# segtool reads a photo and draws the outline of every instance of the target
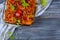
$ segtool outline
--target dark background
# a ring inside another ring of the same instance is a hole
[[[53,0],[53,1],[50,6],[40,17],[36,17],[35,20],[34,24],[30,26],[23,26],[16,28],[14,34],[13,32],[14,40],[60,40],[60,0]],[[0,4],[1,3],[5,0],[0,0]]]

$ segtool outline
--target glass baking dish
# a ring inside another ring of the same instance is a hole
[[[44,11],[42,11],[46,7],[46,9],[45,10],[48,8],[47,1],[45,1],[46,2],[45,6],[42,6],[40,0],[33,0],[33,2],[30,2],[32,4],[33,3],[33,5],[29,6],[30,4],[27,4],[29,1],[27,0],[27,2],[25,2],[26,0],[25,1],[23,0],[22,3],[19,2],[19,0],[15,0],[14,4],[11,0],[7,0],[5,1],[4,15],[3,15],[3,18],[5,23],[8,23],[8,24],[14,24],[14,25],[31,25],[33,22],[34,21],[34,17],[40,16]],[[24,6],[26,7],[18,6],[22,4]],[[25,12],[29,10],[29,11],[33,11],[30,13],[30,12]],[[9,4],[10,3],[10,1],[13,3]],[[30,8],[27,8],[27,7],[30,7]],[[26,10],[24,8],[27,8]],[[24,4],[24,2],[26,3]],[[6,9],[8,10],[6,11]],[[32,1],[32,0],[29,0]],[[15,5],[15,4],[17,4]],[[33,6],[33,5],[35,5]],[[14,8],[14,7],[16,7]],[[19,7],[21,7],[19,8]],[[22,9],[20,10],[20,9]],[[32,9],[30,10],[30,9]],[[21,11],[21,10],[23,10]],[[35,2],[35,3],[34,2]],[[8,5],[7,5],[8,4]],[[47,7],[46,6],[47,6]],[[9,8],[8,7],[9,7]],[[18,7],[18,8],[17,7]],[[11,9],[11,10],[10,9]],[[23,11],[23,12],[22,12]],[[23,14],[24,13],[24,14]]]

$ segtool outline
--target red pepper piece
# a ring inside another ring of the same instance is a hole
[[[20,16],[22,12],[19,10],[16,12],[16,16],[19,17]]]

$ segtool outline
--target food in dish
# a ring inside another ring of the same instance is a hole
[[[6,23],[10,23],[20,25],[20,24],[23,25],[31,25],[33,23],[35,14],[34,14],[36,6],[36,4],[35,0],[6,0],[4,13],[4,20]]]

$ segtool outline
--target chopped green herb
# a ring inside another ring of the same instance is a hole
[[[14,36],[12,36],[8,39],[10,40],[14,40]]]
[[[17,20],[17,25],[21,24],[20,23],[20,20]]]
[[[12,19],[15,21],[17,21],[17,19],[15,18]]]
[[[13,33],[9,32],[8,32],[9,35]]]
[[[27,3],[23,3],[22,5],[26,7],[30,4]]]
[[[43,8],[46,4],[46,0],[40,0],[40,2]]]
[[[21,0],[23,6],[27,7],[29,4],[24,1],[26,0]]]
[[[14,20],[18,26],[20,23],[21,23],[19,19],[18,21],[15,17]]]
[[[19,24],[20,22],[20,20],[16,20],[18,21]]]
[[[10,8],[11,8],[13,12],[15,8],[12,4],[11,4],[10,3]]]
[[[25,0],[21,0],[22,3],[25,3]]]

